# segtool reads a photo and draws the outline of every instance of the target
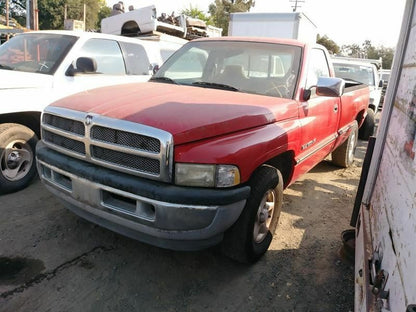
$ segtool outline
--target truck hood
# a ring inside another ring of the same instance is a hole
[[[19,71],[5,70],[0,70],[0,90],[5,89],[16,89],[39,88],[51,88],[53,83],[53,76],[49,75],[32,73],[28,73]]]
[[[106,116],[112,118],[121,119],[150,126],[167,131],[173,135],[176,145],[265,125],[280,120],[284,120],[297,117],[297,103],[293,100],[228,91],[188,86],[184,86],[152,82],[147,83],[119,85],[82,92],[60,100],[51,105]]]

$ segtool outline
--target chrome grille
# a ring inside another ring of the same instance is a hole
[[[158,139],[150,137],[128,132],[118,130],[99,126],[93,126],[91,130],[91,138],[99,141],[122,145],[128,147],[137,148],[141,150],[158,153],[160,152],[160,142]]]
[[[43,123],[47,124],[56,128],[58,128],[62,130],[84,136],[85,134],[85,128],[83,123],[82,122],[69,119],[49,114],[44,114],[43,117]]]
[[[42,133],[42,137],[44,141],[55,145],[61,146],[61,147],[72,151],[81,155],[85,155],[86,154],[85,149],[85,145],[81,142],[50,132],[46,130],[45,129]]]
[[[91,146],[91,157],[110,163],[115,163],[126,168],[135,170],[139,170],[150,173],[155,174],[159,174],[160,168],[160,164],[159,160],[155,159],[151,159],[143,157],[136,155],[132,155],[127,153],[115,151],[108,149],[96,146]]]
[[[170,182],[172,174],[173,146],[173,139],[171,134],[159,129],[127,121],[110,118],[99,115],[81,112],[55,107],[47,107],[42,116],[42,139],[49,147],[62,153],[123,172],[166,182]]]

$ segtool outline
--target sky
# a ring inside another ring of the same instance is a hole
[[[322,36],[326,35],[338,45],[341,46],[345,44],[361,44],[366,40],[370,40],[373,46],[395,47],[397,43],[399,33],[401,28],[402,18],[406,0],[299,0],[301,8],[296,12],[303,12],[317,27],[318,34]],[[209,4],[216,2],[213,0],[175,0],[171,1],[161,0],[124,0],[124,5],[126,10],[130,4],[137,8],[151,4],[155,4],[158,14],[163,12],[169,14],[174,11],[177,15],[184,9],[195,7],[207,14]],[[255,0],[255,6],[249,12],[292,12],[292,8],[295,0]],[[111,6],[119,0],[106,0],[108,5]]]

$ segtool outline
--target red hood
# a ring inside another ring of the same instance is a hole
[[[107,87],[83,92],[63,99],[56,102],[52,105],[90,113],[94,113],[113,118],[126,120],[154,127],[167,131],[173,135],[175,144],[180,144],[193,141],[225,134],[271,123],[275,121],[297,117],[297,106],[296,101],[271,97],[206,88],[147,82],[149,83],[130,84]]]

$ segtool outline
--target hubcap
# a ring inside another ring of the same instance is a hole
[[[256,217],[254,225],[253,238],[256,243],[261,243],[266,236],[269,230],[270,225],[274,211],[276,199],[276,195],[274,190],[269,190],[264,196],[259,206]]]
[[[350,164],[353,160],[354,156],[355,142],[356,141],[355,134],[355,130],[351,135],[348,150],[348,160]]]
[[[32,165],[33,161],[33,152],[30,146],[25,141],[18,140],[10,142],[3,151],[0,161],[1,169],[1,173],[7,180],[12,181],[16,181],[21,179],[27,175]]]

